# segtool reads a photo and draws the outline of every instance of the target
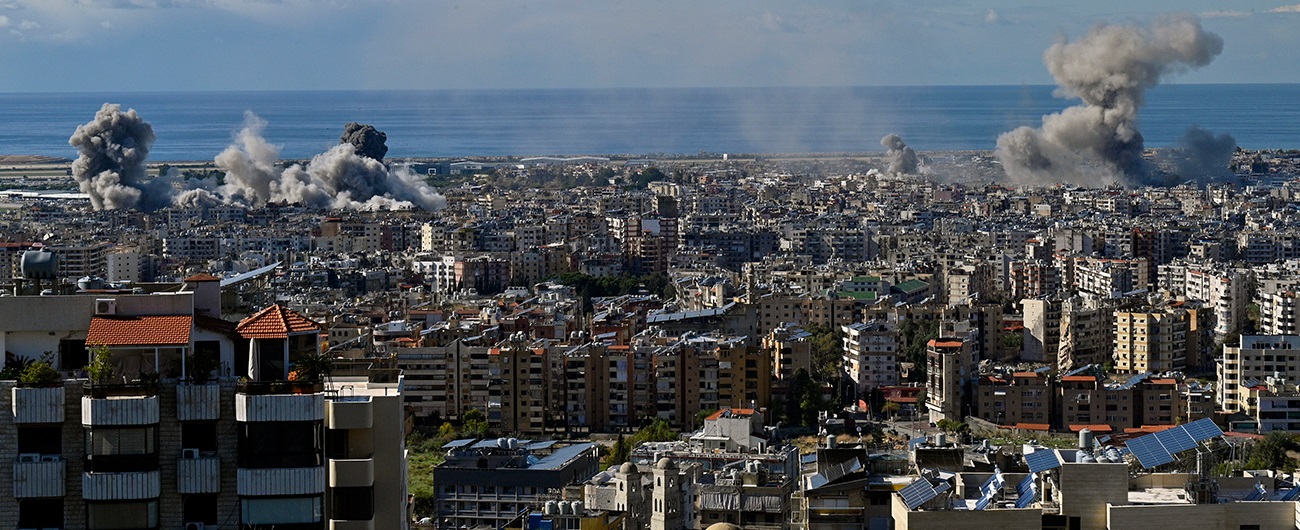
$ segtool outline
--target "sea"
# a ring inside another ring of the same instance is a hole
[[[79,124],[88,122],[105,101],[135,109],[154,129],[156,135],[149,161],[208,161],[227,147],[251,113],[268,122],[263,137],[280,148],[282,159],[306,159],[335,145],[346,122],[369,123],[387,134],[388,158],[449,157],[612,155],[639,157],[706,154],[840,153],[882,151],[880,137],[894,132],[917,151],[991,150],[1000,134],[1022,125],[1037,126],[1043,116],[1079,102],[1057,94],[1052,86],[965,86],[782,88],[702,88],[491,90],[63,93],[0,93],[0,154],[76,157],[67,140]],[[1140,115],[1140,127],[1148,147],[1172,147],[1191,125],[1234,136],[1240,146],[1251,149],[1300,149],[1300,84],[1171,84],[1150,89]]]

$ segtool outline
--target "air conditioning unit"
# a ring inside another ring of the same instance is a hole
[[[183,448],[181,454],[181,458],[190,460],[194,459],[198,459],[200,455],[199,449],[195,448]]]
[[[111,316],[116,314],[116,299],[96,299],[95,304],[95,315],[102,316]]]
[[[17,462],[29,463],[34,462],[39,462],[41,455],[38,453],[20,453],[17,458]]]
[[[52,454],[50,455],[43,455],[39,458],[41,462],[57,462],[62,460],[61,455]]]
[[[183,525],[185,530],[204,530],[205,526],[204,522],[187,522]]]

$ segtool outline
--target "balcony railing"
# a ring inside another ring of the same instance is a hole
[[[273,395],[306,394],[320,393],[324,391],[323,382],[317,381],[241,381],[237,387],[237,391],[244,394],[255,395]]]
[[[159,395],[159,383],[115,383],[111,384],[95,383],[86,383],[83,388],[85,395],[98,399],[103,399],[113,397],[150,397]]]

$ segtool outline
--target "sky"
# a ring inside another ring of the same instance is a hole
[[[1224,37],[1224,51],[1212,64],[1171,80],[1182,83],[1300,83],[1300,5],[1294,0],[1093,0],[887,1],[679,0],[0,0],[0,92],[93,92],[138,91],[551,88],[1051,84],[1041,53],[1057,39],[1075,39],[1098,23],[1144,22],[1164,12],[1189,12],[1200,16],[1205,28]]]

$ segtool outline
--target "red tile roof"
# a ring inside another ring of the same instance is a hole
[[[1060,379],[1065,382],[1096,382],[1097,378],[1094,376],[1087,376],[1078,375],[1074,376],[1064,376]]]
[[[730,411],[733,417],[739,417],[750,416],[755,413],[755,409],[733,409],[725,408],[717,411],[706,418],[706,420],[716,420],[720,418],[725,411]]]
[[[199,273],[186,278],[182,281],[191,283],[196,282],[203,282],[220,281],[220,278],[209,274],[203,273]]]
[[[237,324],[236,331],[241,337],[255,339],[262,339],[285,338],[291,335],[319,332],[321,328],[319,324],[279,304],[275,304],[262,310],[255,314],[244,319]]]
[[[1067,426],[1073,432],[1078,432],[1085,428],[1095,433],[1108,433],[1113,431],[1113,428],[1107,424],[1071,424]]]
[[[1050,430],[1050,424],[1030,423],[1016,423],[1014,427],[1015,429],[1033,431],[1041,431],[1045,432]]]
[[[172,346],[189,344],[193,325],[193,317],[186,315],[167,315],[163,316],[97,316],[92,318],[86,340],[87,346]]]

